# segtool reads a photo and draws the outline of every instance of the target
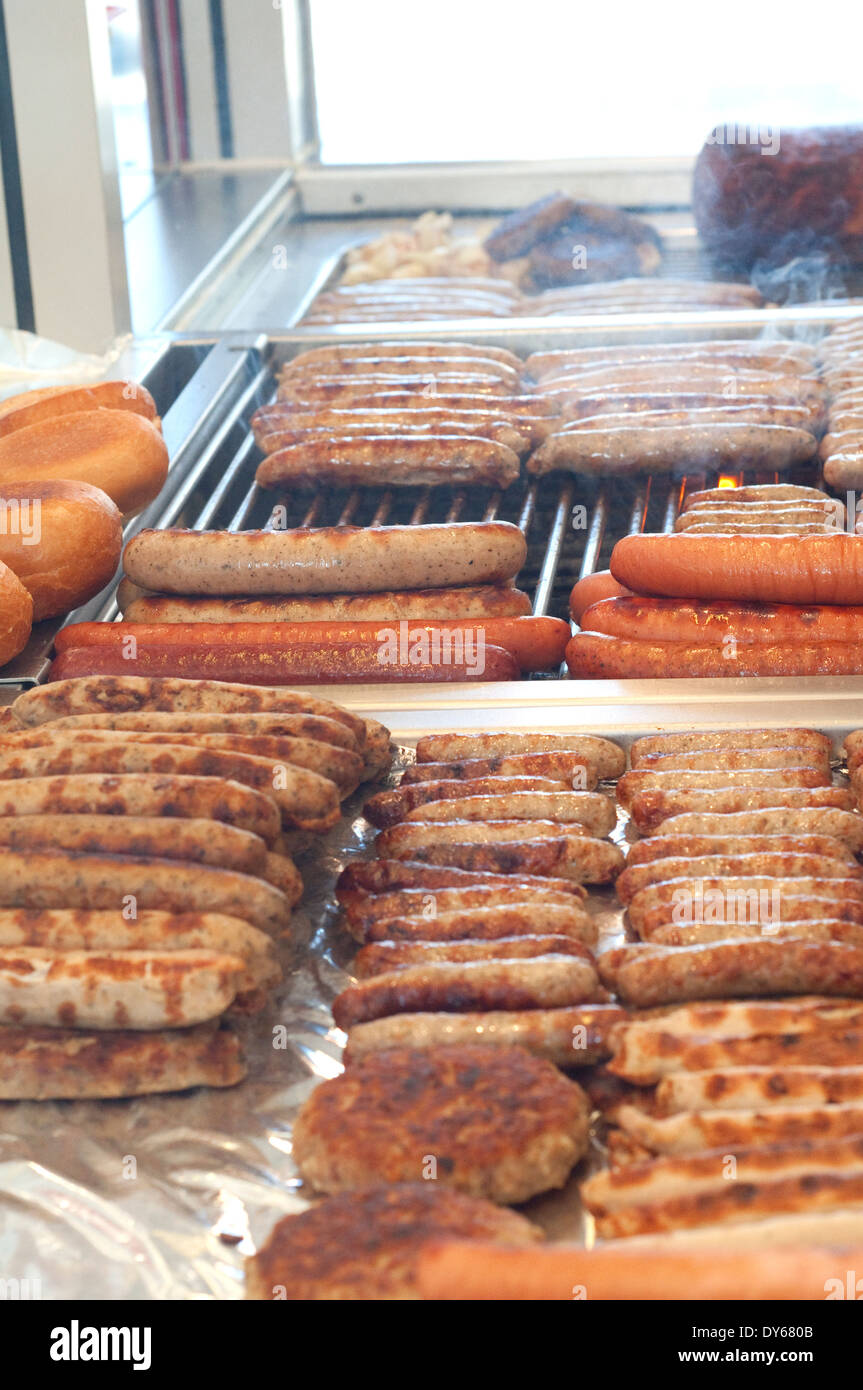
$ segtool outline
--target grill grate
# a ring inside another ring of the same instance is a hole
[[[569,594],[577,579],[607,566],[616,539],[642,530],[671,531],[686,492],[717,484],[717,475],[647,476],[598,480],[567,475],[521,478],[505,492],[487,487],[296,489],[282,496],[257,486],[253,476],[261,456],[250,432],[253,411],[275,398],[275,352],[262,337],[240,348],[218,342],[201,361],[201,344],[171,345],[171,354],[180,354],[179,390],[174,402],[158,401],[174,465],[164,495],[126,528],[127,539],[145,526],[240,530],[271,526],[276,505],[284,509],[277,519],[284,526],[415,524],[448,521],[506,520],[517,524],[527,537],[528,557],[517,584],[531,594],[533,613],[569,619]],[[45,674],[58,621],[37,627],[27,650],[0,675],[2,686],[34,684]],[[69,621],[117,618],[117,607],[113,592],[70,615]],[[741,482],[776,482],[776,474],[752,473]],[[789,477],[789,481],[814,482],[811,469]],[[196,354],[194,371],[183,360],[184,351]],[[222,401],[217,420],[212,418],[214,394]],[[517,345],[526,356],[533,345],[527,340]]]

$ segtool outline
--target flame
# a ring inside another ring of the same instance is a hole
[[[739,487],[741,483],[740,477],[733,475],[720,475],[717,486],[723,489],[731,489]]]

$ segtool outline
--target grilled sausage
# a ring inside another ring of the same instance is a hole
[[[290,764],[238,753],[189,747],[181,744],[155,745],[123,742],[117,746],[82,742],[76,734],[59,735],[51,743],[21,750],[0,749],[0,781],[67,774],[95,773],[160,773],[214,777],[235,781],[267,794],[278,806],[285,824],[308,830],[323,830],[335,824],[340,815],[337,788],[327,779]]]
[[[21,946],[0,951],[0,1023],[39,1026],[73,1023],[82,1028],[112,1028],[151,1029],[169,1026],[190,1026],[218,1016],[233,1002],[246,967],[239,956],[211,950],[72,951],[61,952]]]
[[[391,1047],[403,1046],[436,1048],[445,1044],[478,1043],[493,1046],[517,1045],[564,1068],[590,1066],[608,1056],[610,1034],[615,1025],[626,1017],[624,1009],[608,1004],[591,1004],[566,1008],[456,1014],[446,1013],[401,1014],[353,1026],[345,1056],[346,1064],[369,1053]]]
[[[414,965],[349,986],[333,1002],[333,1015],[337,1026],[346,1030],[359,1023],[395,1014],[422,1012],[467,1012],[477,1010],[517,1009],[558,1007],[591,1001],[599,985],[594,964],[584,959],[562,955],[515,960],[481,960]]]
[[[360,742],[347,726],[333,719],[314,715],[253,713],[247,714],[170,713],[142,711],[126,713],[91,713],[65,716],[27,728],[3,729],[0,734],[3,744],[27,744],[27,738],[53,738],[57,732],[84,730],[119,731],[135,733],[210,735],[219,734],[294,739],[323,744],[353,752],[361,747]]]
[[[20,725],[31,726],[64,716],[107,712],[118,713],[139,711],[178,713],[302,713],[324,716],[348,725],[361,747],[367,737],[364,721],[333,702],[291,691],[208,680],[188,680],[169,678],[88,676],[73,680],[34,687],[17,698],[12,707]]]
[[[767,1067],[740,1068],[731,1073],[716,1070],[692,1074],[683,1073],[663,1078],[657,1086],[656,1099],[662,1112],[668,1114],[705,1109],[739,1109],[749,1106],[838,1104],[863,1101],[863,1066],[843,1068],[809,1066],[778,1069]]]
[[[760,1109],[724,1110],[707,1110],[664,1117],[647,1116],[635,1106],[621,1106],[617,1122],[630,1134],[656,1153],[696,1153],[710,1148],[733,1153],[739,1146],[756,1144],[777,1145],[800,1139],[820,1140],[863,1132],[863,1106],[845,1105],[803,1107],[776,1106]],[[849,1215],[847,1211],[841,1214],[840,1229],[847,1231]],[[756,1226],[762,1241],[767,1223],[759,1221]]]
[[[716,816],[731,813],[788,809],[792,811],[835,808],[847,812],[854,808],[854,796],[845,788],[832,787],[726,788],[706,790],[688,789],[643,791],[634,798],[631,810],[633,821],[641,834],[651,833],[669,819],[685,813],[706,813]]]
[[[704,919],[731,922],[753,920],[768,928],[780,915],[788,917],[786,897],[816,896],[823,899],[839,900],[843,903],[863,901],[863,883],[857,871],[849,871],[849,877],[816,874],[793,876],[772,874],[768,872],[730,874],[708,876],[685,871],[677,877],[639,889],[628,901],[629,922],[639,934],[664,912],[666,921],[687,923],[701,919],[700,903],[704,905]],[[711,904],[722,909],[721,914],[709,912]],[[770,907],[763,906],[769,894]],[[835,867],[835,861],[828,861],[828,867]]]
[[[837,941],[855,945],[863,945],[863,927],[860,923],[834,919],[830,916],[832,904],[811,898],[806,905],[816,913],[825,913],[824,917],[813,915],[811,919],[781,921],[771,926],[771,937],[816,941]],[[763,924],[753,922],[733,925],[705,924],[697,923],[689,926],[672,924],[651,929],[649,939],[651,944],[674,946],[687,946],[736,939],[764,937]],[[798,899],[787,905],[792,912]]]
[[[289,366],[300,364],[307,367],[315,363],[323,364],[348,362],[370,357],[401,357],[407,350],[415,358],[433,359],[439,357],[455,356],[496,361],[517,371],[521,371],[523,364],[521,358],[507,349],[457,342],[431,341],[411,341],[409,345],[402,341],[364,343],[342,342],[305,350],[290,361]],[[500,286],[505,293],[506,287]]]
[[[433,781],[404,785],[378,793],[364,805],[363,814],[370,823],[379,828],[386,828],[405,819],[409,812],[432,803],[484,796],[504,796],[517,792],[560,792],[561,784],[549,778],[529,777],[516,777],[506,778],[488,777],[468,781],[456,779],[437,782]]]
[[[772,854],[813,855],[854,866],[857,862],[852,848],[837,836],[829,834],[787,834],[766,832],[759,834],[724,834],[719,823],[714,832],[678,832],[674,829],[639,841],[630,846],[627,857],[627,870],[636,866],[670,858],[728,855]],[[863,835],[863,821],[859,828]],[[722,816],[715,820],[721,822]]]
[[[583,428],[550,435],[528,458],[528,473],[541,476],[559,469],[586,474],[605,474],[619,472],[666,472],[748,466],[773,470],[789,469],[810,459],[817,448],[811,431],[784,425],[725,421],[712,423]],[[631,578],[621,576],[622,582],[632,586]]]
[[[643,754],[639,761],[638,769],[666,772],[681,770],[706,771],[772,769],[807,767],[819,769],[829,776],[830,759],[826,748],[772,747],[746,749],[704,749],[689,752]]]
[[[625,767],[625,755],[620,747],[609,740],[591,735],[578,734],[496,733],[427,735],[418,740],[416,748],[417,763],[453,762],[523,754],[558,753],[574,754],[596,764],[600,778],[612,778],[620,775]]]
[[[863,602],[863,537],[840,532],[828,535],[788,536],[706,536],[683,533],[668,535],[629,535],[616,543],[609,566],[615,578],[626,586],[648,594],[689,599],[758,601],[798,604],[858,604]]]
[[[843,860],[799,853],[745,852],[741,854],[718,854],[699,857],[672,857],[627,867],[616,882],[616,890],[621,901],[628,904],[643,888],[684,877],[691,880],[700,877],[715,879],[727,875],[742,878],[749,876],[774,876],[785,879],[795,877],[820,878],[863,879],[863,870]]]
[[[750,936],[808,934],[801,930],[798,934],[790,930],[792,925],[801,927],[810,922],[843,922],[854,928],[863,924],[863,905],[857,898],[837,897],[825,889],[797,889],[790,886],[783,890],[767,888],[747,890],[756,897],[746,897],[747,889],[728,888],[725,902],[733,910],[726,916],[722,897],[709,899],[718,914],[718,923],[693,921],[692,940],[721,939]],[[673,909],[664,903],[645,909],[637,931],[643,940],[651,942],[659,935],[669,943],[685,933],[688,915],[685,909],[677,914],[684,921],[677,923]],[[752,920],[739,920],[751,912]]]
[[[315,685],[392,682],[495,680],[516,680],[522,671],[517,660],[508,650],[488,642],[484,646],[481,660],[456,654],[452,661],[438,661],[432,657],[409,665],[393,657],[381,661],[381,643],[364,641],[340,645],[323,639],[287,648],[274,648],[270,643],[220,644],[207,650],[196,641],[184,645],[174,642],[139,647],[133,658],[109,646],[86,646],[65,651],[54,659],[47,675],[51,681],[91,675],[121,676],[130,670],[139,675],[153,677],[201,678],[212,674],[225,682],[240,678],[262,685],[280,686],[294,682]]]
[[[0,951],[21,946],[57,952],[78,951],[143,951],[208,950],[239,957],[246,968],[238,986],[244,992],[266,989],[279,981],[281,972],[271,938],[239,918],[212,913],[171,913],[155,911],[143,912],[130,921],[121,912],[59,909],[46,911],[0,910]]]
[[[295,594],[375,591],[394,586],[405,588],[503,582],[515,576],[526,558],[526,540],[517,527],[506,522],[359,528],[347,527],[251,532],[142,531],[127,544],[124,557],[125,572],[133,582],[170,593],[227,594]]]
[[[417,435],[407,432],[400,435],[369,434],[353,437],[337,437],[327,434],[287,445],[267,454],[254,476],[261,487],[268,488],[313,481],[317,484],[409,486],[446,482],[453,485],[484,484],[505,489],[519,476],[519,455],[508,446],[495,440],[464,434]]]
[[[724,648],[717,645],[691,646],[678,642],[628,641],[604,634],[581,631],[567,643],[565,655],[570,678],[582,680],[652,680],[667,677],[670,670],[676,678],[718,679],[770,676],[854,675],[863,670],[863,650],[858,643],[825,641],[804,645],[793,643],[754,643]],[[725,541],[735,539],[731,534],[717,538]],[[759,534],[760,541],[768,538]]]
[[[713,750],[759,748],[797,747],[811,749],[814,754],[831,755],[833,742],[825,735],[811,729],[779,728],[773,729],[717,730],[644,736],[633,743],[630,752],[632,768],[639,767],[646,755],[685,753],[706,749]]]
[[[363,759],[357,752],[314,740],[259,734],[201,733],[178,730],[159,732],[101,729],[56,730],[56,721],[35,729],[0,735],[0,752],[24,748],[68,746],[73,739],[76,746],[93,745],[115,748],[128,744],[142,744],[146,746],[179,746],[245,754],[266,759],[275,765],[287,764],[308,770],[335,783],[343,797],[356,790],[363,776]]]
[[[424,863],[504,873],[570,877],[579,882],[608,882],[614,878],[624,863],[620,850],[607,842],[582,835],[567,835],[559,825],[547,834],[538,831],[538,825],[552,825],[538,822],[498,823],[468,829],[472,839],[466,839],[464,825],[446,826],[413,824],[394,827],[383,835],[394,836],[403,831],[419,832],[415,839],[389,843],[386,852],[397,858],[412,859]],[[526,836],[520,840],[511,839],[497,828],[502,825],[519,825]],[[452,836],[439,834],[441,830],[456,832]]]
[[[617,363],[669,361],[682,364],[702,361],[775,370],[784,366],[803,372],[811,371],[815,360],[814,349],[808,345],[794,342],[766,343],[745,340],[708,340],[701,341],[648,344],[616,344],[612,347],[602,346],[545,350],[533,353],[525,361],[524,370],[537,381],[563,367],[583,365],[613,365]]]
[[[290,922],[290,906],[285,896],[266,881],[236,871],[158,857],[111,854],[76,854],[62,850],[17,851],[0,849],[0,908],[57,909],[61,908],[127,910],[131,913],[150,909],[171,912],[215,912],[239,918],[272,935],[281,932]]]
[[[512,960],[557,955],[571,956],[592,962],[594,956],[587,946],[574,938],[559,934],[538,934],[494,939],[467,939],[436,941],[402,942],[390,940],[363,946],[352,962],[352,973],[360,980],[397,971],[405,967],[443,961],[453,963],[483,960]],[[0,923],[0,940],[2,940],[2,923]]]
[[[443,907],[433,915],[421,914],[374,918],[361,924],[351,923],[354,936],[365,943],[387,941],[447,941],[473,939],[494,940],[515,936],[534,935],[539,932],[563,935],[592,946],[597,940],[596,924],[577,900],[571,899],[569,903],[533,901],[492,906],[463,906],[447,910]]]
[[[782,503],[807,501],[824,502],[828,494],[817,488],[806,486],[783,484],[768,484],[762,485],[743,486],[734,490],[735,503]],[[715,488],[695,491],[687,495],[682,511],[686,512],[699,505],[728,502],[728,488]]]
[[[267,847],[263,839],[233,825],[202,818],[179,819],[174,817],[98,814],[48,814],[0,816],[0,847],[18,850],[57,848],[82,853],[99,853],[155,856],[233,869],[247,874],[262,875],[266,861]]]
[[[425,782],[436,782],[463,779],[467,782],[493,777],[540,777],[557,782],[561,789],[582,789],[588,787],[593,777],[597,775],[595,761],[588,761],[579,752],[540,752],[511,754],[446,763],[417,763],[408,765],[403,775],[401,789]]]
[[[246,1076],[236,1033],[215,1023],[205,1023],[190,1027],[138,1032],[116,1029],[105,1032],[53,1027],[37,1028],[4,1027],[0,1032],[0,1100],[109,1099],[166,1092],[177,1092],[200,1086],[223,1087],[235,1085]]]
[[[581,626],[586,630],[630,640],[700,646],[731,646],[731,639],[740,645],[785,646],[795,641],[805,645],[836,641],[854,642],[859,632],[863,609],[854,606],[810,607],[738,603],[686,603],[679,599],[633,598],[600,602],[584,612]]]
[[[730,995],[790,994],[859,995],[863,992],[863,948],[842,943],[763,938],[689,947],[632,947],[628,956],[613,970],[613,982],[624,1004],[647,1007],[695,998],[720,998]]]
[[[432,866],[410,861],[380,860],[352,863],[343,870],[336,882],[336,898],[343,906],[358,902],[365,906],[371,895],[397,890],[412,889],[432,890],[483,887],[506,890],[510,887],[552,889],[566,893],[578,899],[586,898],[586,890],[569,879],[544,876],[497,874],[487,871],[468,871],[449,866]]]
[[[480,885],[470,888],[440,888],[435,890],[419,888],[396,889],[350,901],[345,906],[345,926],[358,939],[363,939],[370,924],[382,918],[397,916],[416,916],[431,917],[443,912],[485,907],[570,906],[576,901],[571,893],[559,888],[514,886],[501,888]]]
[[[508,585],[487,584],[468,587],[388,591],[365,594],[332,594],[251,599],[210,597],[140,596],[123,603],[118,593],[118,601],[127,622],[181,623],[194,622],[259,622],[371,621],[388,622],[519,616],[530,615],[531,603],[529,595]]]
[[[28,778],[0,784],[0,817],[26,817],[48,815],[78,816],[92,814],[126,817],[155,816],[176,819],[206,819],[231,825],[259,836],[271,845],[280,833],[281,822],[277,806],[270,797],[238,783],[211,777],[138,774],[115,775],[92,773]]]
[[[728,789],[812,788],[830,786],[830,774],[822,768],[802,767],[790,767],[775,769],[723,768],[716,770],[683,770],[659,771],[641,766],[624,774],[618,782],[617,793],[622,805],[629,808],[637,797],[648,791],[679,790],[691,789],[701,791],[715,788]]]
[[[513,792],[505,794],[467,796],[422,804],[406,813],[403,823],[468,821],[473,822],[551,822],[566,826],[568,833],[587,833],[602,837],[614,827],[614,807],[609,798],[593,793],[556,791],[550,792]]]

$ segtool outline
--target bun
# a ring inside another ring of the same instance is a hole
[[[71,611],[98,593],[114,576],[122,550],[122,520],[118,508],[103,491],[84,483],[63,480],[0,486],[0,562],[17,576],[32,598],[32,621],[36,622]]]
[[[156,406],[151,393],[144,387],[128,380],[101,382],[90,387],[70,386],[40,389],[20,394],[0,403],[0,437],[26,426],[59,416],[99,409],[125,410],[141,415],[159,425]]]
[[[4,665],[23,650],[29,638],[32,625],[33,601],[28,591],[12,571],[5,564],[0,564],[0,665]]]
[[[0,438],[0,487],[57,480],[71,480],[86,483],[107,493],[125,516],[138,512],[158,495],[168,473],[168,452],[160,432],[154,423],[131,410],[96,409],[55,416],[24,426]]]

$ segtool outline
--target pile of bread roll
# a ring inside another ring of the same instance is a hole
[[[152,396],[144,387],[128,381],[109,381],[88,387],[71,386],[36,390],[18,395],[0,404],[0,664],[5,664],[25,648],[33,623],[64,614],[93,597],[113,578],[121,555],[123,517],[138,512],[158,495],[168,471],[168,455]]]

